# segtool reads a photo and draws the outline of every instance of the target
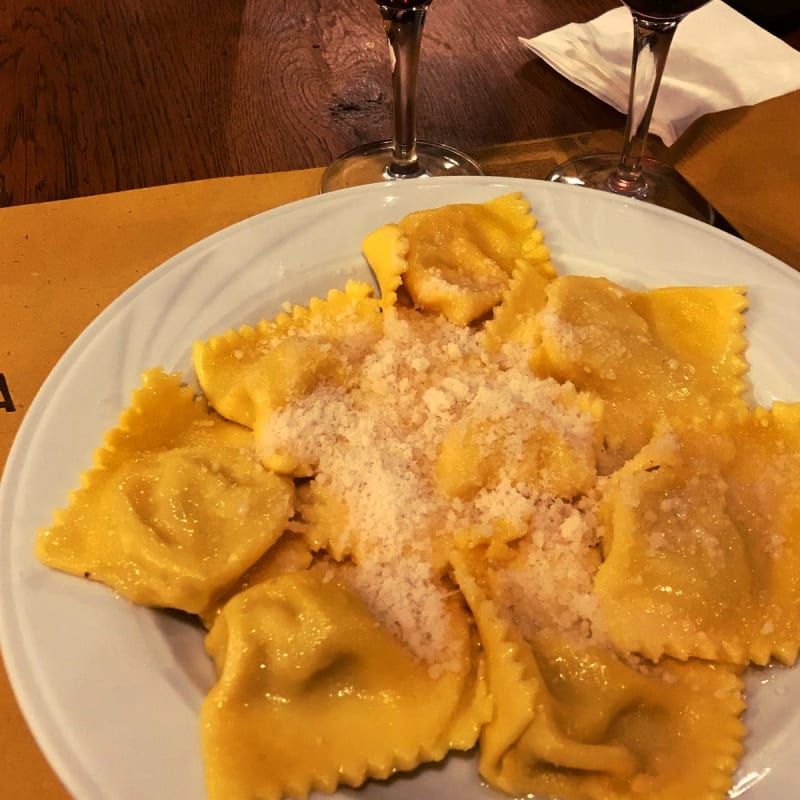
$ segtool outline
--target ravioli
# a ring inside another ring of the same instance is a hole
[[[779,404],[771,414],[761,409],[718,424],[718,431],[663,430],[613,477],[604,499],[605,557],[594,585],[611,639],[623,652],[637,652],[656,660],[664,653],[684,659],[694,657],[740,663],[765,663],[773,656],[793,664],[800,644],[800,579],[797,572],[800,536],[800,438],[796,430],[797,408]]]
[[[307,393],[321,381],[346,382],[351,371],[380,336],[382,327],[379,302],[371,297],[372,287],[367,284],[350,281],[344,291],[332,290],[325,299],[313,298],[307,307],[295,306],[271,320],[264,320],[253,327],[248,325],[193,345],[193,363],[201,387],[211,406],[222,416],[254,429],[275,409]]]
[[[509,343],[525,345],[532,349],[531,364],[537,374],[543,375],[547,372],[539,366],[541,356],[541,326],[538,314],[545,306],[547,299],[546,289],[555,274],[544,269],[536,270],[522,267],[514,269],[511,278],[498,303],[492,310],[492,317],[488,319],[484,327],[487,348],[491,351],[497,351]]]
[[[142,386],[133,395],[130,407],[122,415],[118,426],[106,435],[104,446],[95,453],[95,466],[82,476],[82,487],[70,495],[68,507],[56,514],[53,524],[37,532],[36,556],[51,567],[105,583],[133,602],[200,613],[261,557],[280,536],[293,512],[294,489],[290,481],[265,470],[257,459],[249,432],[209,411],[204,400],[195,398],[192,389],[182,386],[180,377],[153,370],[144,373]]]
[[[514,272],[530,272],[544,283],[555,275],[543,238],[528,204],[518,192],[478,204],[456,204],[415,212],[397,222],[380,228],[365,237],[362,249],[378,279],[385,305],[394,305],[401,282],[416,307],[440,313],[455,324],[466,325],[482,317],[500,301]]]
[[[728,513],[748,545],[748,555],[753,565],[753,593],[759,610],[755,616],[757,630],[749,645],[749,660],[764,665],[773,656],[785,664],[795,664],[800,646],[800,403],[775,402],[770,410],[756,408],[752,413],[740,415],[728,431],[736,443],[736,457],[725,465],[724,476],[728,486]]]
[[[711,420],[719,411],[743,410],[745,360],[742,311],[747,304],[741,287],[679,287],[634,293],[606,279],[564,275],[547,286],[547,303],[539,316],[542,344],[538,361],[555,379],[572,382],[580,389],[597,394],[604,402],[604,432],[607,450],[605,471],[610,472],[638,452],[649,440],[661,419],[682,421]]]
[[[435,469],[438,487],[447,495],[466,498],[473,497],[483,488],[494,488],[502,479],[524,485],[542,493],[571,498],[582,494],[593,485],[596,477],[596,443],[593,431],[603,412],[591,398],[579,395],[570,387],[544,381],[518,385],[512,382],[504,386],[504,402],[482,405],[476,397],[466,411],[446,432],[438,449]]]
[[[656,667],[633,668],[610,649],[543,632],[532,640],[524,638],[512,620],[502,615],[465,558],[454,558],[456,579],[472,610],[486,654],[488,686],[494,706],[493,718],[482,729],[480,743],[480,772],[489,785],[515,796],[533,793],[573,800],[632,800],[643,797],[672,800],[694,797],[722,800],[726,797],[745,732],[739,716],[744,706],[743,684],[732,667],[710,662],[664,662]]]
[[[332,576],[307,571],[268,580],[236,596],[224,607],[206,642],[217,665],[219,680],[207,696],[200,715],[209,800],[277,800],[282,797],[304,798],[313,788],[331,793],[339,784],[358,786],[368,778],[385,778],[398,770],[409,770],[422,763],[441,760],[450,749],[471,749],[489,712],[483,678],[483,664],[476,642],[467,646],[461,668],[436,677],[372,617],[355,594]],[[472,636],[464,613],[451,633],[469,642]]]

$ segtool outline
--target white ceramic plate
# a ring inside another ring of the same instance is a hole
[[[10,454],[0,493],[0,631],[4,659],[21,706],[40,745],[71,793],[79,800],[200,800],[204,795],[197,713],[214,674],[202,648],[201,632],[175,616],[132,606],[102,587],[43,568],[32,556],[33,534],[65,500],[106,429],[114,425],[143,369],[156,365],[190,372],[191,341],[276,312],[284,299],[302,303],[353,276],[370,279],[359,249],[364,234],[413,210],[453,202],[478,202],[508,191],[523,191],[537,213],[556,267],[563,273],[601,274],[635,287],[686,284],[744,284],[750,288],[747,317],[751,373],[758,400],[768,406],[774,398],[800,400],[800,276],[768,255],[703,224],[651,207],[583,189],[536,181],[483,178],[448,178],[408,184],[367,187],[316,197],[262,214],[215,234],[169,260],[121,296],[74,343],[51,374],[30,409]],[[750,673],[749,733],[733,796],[756,800],[786,800],[800,782],[800,671],[775,668]],[[336,797],[484,800],[495,795],[479,783],[471,756],[458,756],[408,777],[339,793]]]

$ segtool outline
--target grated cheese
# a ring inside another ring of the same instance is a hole
[[[448,549],[460,531],[472,527],[489,535],[498,520],[519,528],[522,542],[514,545],[519,564],[499,588],[501,600],[527,631],[554,625],[563,630],[590,630],[595,608],[589,594],[595,564],[591,556],[598,536],[591,502],[580,508],[568,499],[546,494],[521,466],[526,458],[526,440],[542,427],[593,461],[594,419],[576,405],[574,387],[534,376],[529,367],[530,351],[523,346],[505,347],[500,353],[488,355],[480,332],[451,324],[444,319],[404,310],[386,316],[384,336],[374,344],[346,385],[319,384],[310,394],[276,411],[267,421],[258,446],[263,459],[278,451],[314,468],[315,480],[343,500],[348,512],[345,540],[351,542],[349,580],[380,621],[421,658],[433,663],[448,663],[457,658],[447,628],[447,587],[441,578],[436,554]],[[468,418],[480,426],[482,448],[498,448],[504,457],[496,475],[471,497],[448,496],[437,486],[435,464],[444,437],[453,426]]]

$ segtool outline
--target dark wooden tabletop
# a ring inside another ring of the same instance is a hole
[[[372,0],[50,0],[7,0],[0,4],[0,205],[31,203],[196,179],[321,166],[357,143],[390,137],[390,72],[386,42],[378,10]],[[422,138],[444,141],[468,150],[506,142],[622,126],[623,116],[554,72],[517,41],[570,22],[583,22],[620,4],[615,0],[435,0],[426,21],[419,78],[418,134]],[[794,46],[800,46],[800,24],[796,14],[766,21]]]

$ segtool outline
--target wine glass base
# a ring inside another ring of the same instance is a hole
[[[652,158],[643,158],[644,187],[638,190],[624,191],[614,185],[611,179],[619,164],[620,157],[618,153],[597,153],[574,158],[556,167],[546,178],[550,181],[583,186],[622,195],[680,212],[691,217],[713,224],[715,220],[715,212],[708,202],[670,165]]]
[[[426,177],[465,175],[483,175],[482,171],[476,162],[465,154],[449,146],[423,141],[416,142],[416,152],[419,169],[407,175],[394,175],[388,169],[392,158],[393,142],[388,140],[363,145],[347,152],[333,161],[325,170],[321,179],[321,191],[324,192],[366,184],[400,180],[409,180]]]

